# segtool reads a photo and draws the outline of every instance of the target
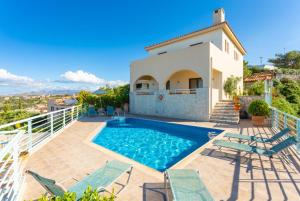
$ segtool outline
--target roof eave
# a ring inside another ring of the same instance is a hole
[[[196,31],[177,37],[167,40],[163,42],[152,45],[145,47],[145,50],[148,51],[171,44],[193,37],[210,32],[217,30],[221,28],[224,30],[231,40],[235,43],[237,47],[244,56],[246,54],[246,50],[245,49],[234,33],[231,28],[226,21],[219,24],[214,25],[207,28],[206,28]]]

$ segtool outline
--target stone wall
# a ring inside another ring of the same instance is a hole
[[[202,88],[197,90],[196,94],[170,94],[166,91],[162,91],[158,92],[153,95],[137,95],[133,92],[130,93],[130,112],[134,114],[152,115],[157,116],[176,118],[192,120],[209,121],[209,103],[208,99],[209,97],[209,93],[208,88]],[[161,100],[160,97],[164,97]]]
[[[241,96],[240,95],[239,100],[240,98],[241,108],[242,106],[241,111],[247,111],[248,113],[248,109],[252,101],[260,99],[264,99],[264,96]]]

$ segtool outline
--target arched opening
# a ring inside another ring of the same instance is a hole
[[[182,71],[178,71],[172,74],[166,82],[166,90],[168,90],[171,92],[169,93],[182,94],[194,94],[198,88],[203,88],[203,80],[201,76],[197,73],[191,70],[180,70]]]
[[[134,91],[136,91],[138,95],[139,94],[152,94],[159,89],[159,85],[155,78],[149,75],[146,75],[142,76],[138,79],[135,81],[134,86]]]

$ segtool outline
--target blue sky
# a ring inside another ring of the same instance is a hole
[[[265,62],[276,53],[300,48],[300,13],[300,0],[201,0],[172,1],[152,0],[121,1],[113,0],[108,1],[100,0],[69,0],[28,0],[24,1],[6,0],[0,0],[0,94],[5,94],[44,89],[75,89],[82,88],[93,89],[108,83],[112,85],[121,84],[129,80],[129,66],[131,61],[146,57],[145,46],[211,25],[212,21],[212,11],[216,8],[221,7],[225,9],[227,20],[245,47],[248,54],[245,59],[252,64],[259,64],[259,57],[263,56]]]

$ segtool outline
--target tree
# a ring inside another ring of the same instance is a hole
[[[79,104],[81,104],[87,101],[87,97],[92,94],[88,91],[82,90],[81,90],[78,95],[77,99],[78,99]]]
[[[277,67],[282,68],[299,69],[300,69],[300,51],[291,51],[285,54],[276,54],[274,58],[269,59],[268,61]]]
[[[264,83],[262,81],[258,81],[256,82],[249,87],[248,91],[248,95],[254,95],[261,96],[264,92]]]
[[[9,101],[5,101],[3,105],[3,110],[5,113],[10,111],[12,108],[11,103],[10,105]]]
[[[241,79],[240,77],[236,77],[232,75],[229,77],[228,77],[225,83],[223,88],[224,88],[225,93],[231,97],[233,97],[233,95],[237,93],[237,87],[238,83]]]
[[[248,65],[248,61],[245,61],[244,59],[243,64],[243,77],[247,77],[252,75],[252,71],[249,69]]]

